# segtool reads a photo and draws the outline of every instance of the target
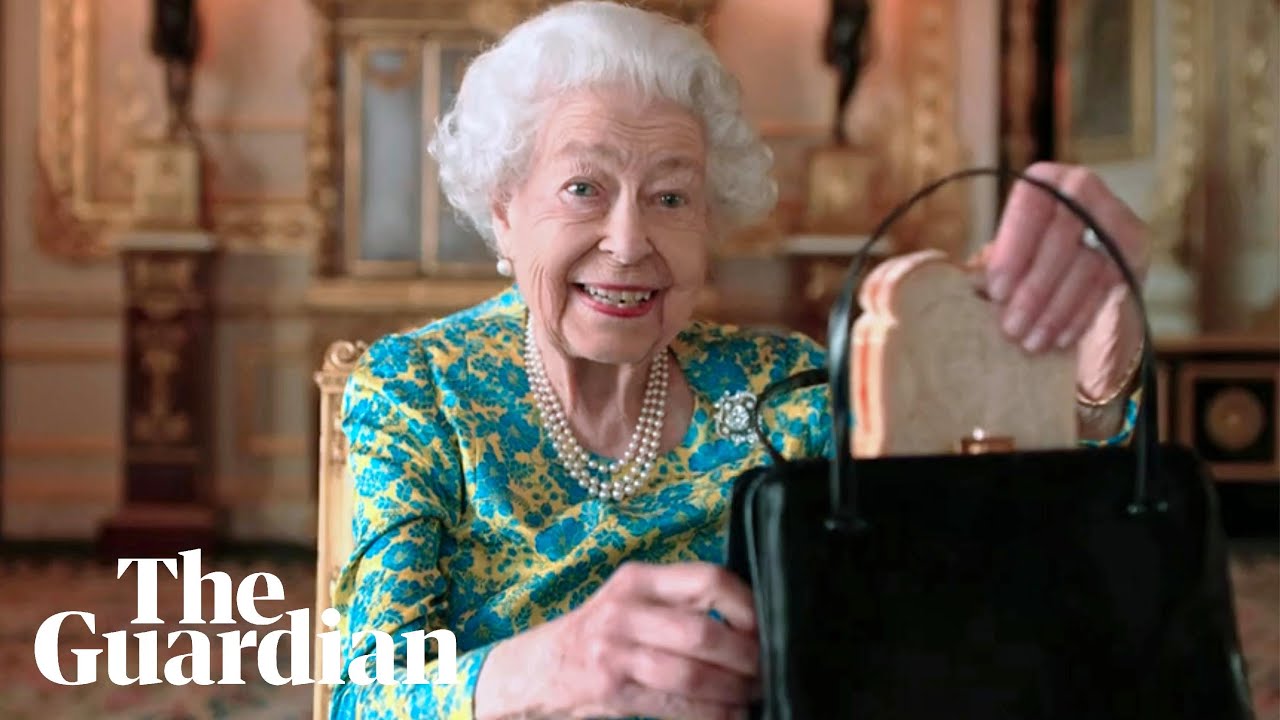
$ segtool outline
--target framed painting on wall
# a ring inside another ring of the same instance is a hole
[[[1061,0],[1057,3],[1056,34],[1057,54],[1054,72],[1054,144],[1057,158],[1063,162],[1089,164],[1123,161],[1144,157],[1153,151],[1154,115],[1153,0]]]

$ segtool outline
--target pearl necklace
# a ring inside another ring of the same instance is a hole
[[[593,497],[620,500],[633,494],[650,475],[657,457],[665,420],[669,381],[669,357],[665,351],[658,355],[650,366],[640,418],[623,457],[608,463],[598,462],[590,457],[575,437],[566,415],[547,377],[540,353],[534,340],[533,326],[530,322],[525,333],[525,360],[532,390],[545,428],[550,434],[554,448],[572,478]],[[613,477],[625,469],[620,478]]]

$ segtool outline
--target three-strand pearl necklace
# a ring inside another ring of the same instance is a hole
[[[532,323],[526,326],[525,343],[525,361],[531,386],[544,427],[549,432],[555,450],[571,477],[593,497],[620,500],[633,494],[648,478],[652,472],[658,453],[665,421],[669,382],[669,356],[665,351],[656,356],[650,366],[639,421],[623,457],[611,462],[597,462],[582,447],[569,424],[567,416],[548,379],[541,355],[535,343]]]

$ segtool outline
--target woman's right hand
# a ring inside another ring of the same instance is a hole
[[[477,718],[540,718],[653,717],[684,720],[714,720],[744,717],[748,703],[758,694],[758,645],[755,612],[749,587],[723,567],[706,563],[659,565],[628,563],[620,567],[582,606],[553,621],[530,629],[495,646],[482,668],[475,696]],[[719,622],[709,614],[713,610],[724,619]]]

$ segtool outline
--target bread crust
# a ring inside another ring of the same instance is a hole
[[[1073,348],[1032,355],[1005,337],[999,326],[999,308],[980,296],[969,274],[938,250],[925,250],[888,259],[867,274],[858,297],[863,310],[851,333],[851,387],[855,420],[852,442],[855,455],[862,457],[946,454],[956,452],[960,440],[980,428],[988,437],[1012,438],[1016,450],[1067,448],[1078,442],[1074,402],[1077,357]]]

